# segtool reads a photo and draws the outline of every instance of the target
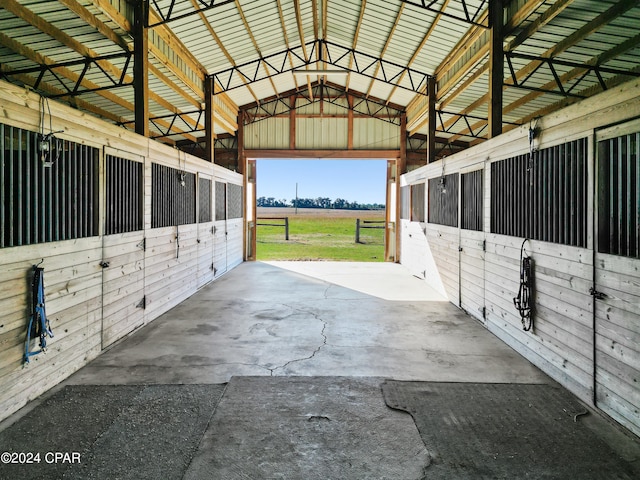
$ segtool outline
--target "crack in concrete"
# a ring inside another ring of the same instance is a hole
[[[319,353],[322,347],[327,345],[327,336],[325,335],[325,331],[327,327],[327,322],[322,319],[319,314],[311,312],[304,312],[300,309],[293,309],[300,312],[305,313],[310,313],[316,320],[320,321],[323,325],[322,329],[320,333],[323,338],[323,342],[312,352],[310,356],[294,359],[289,361],[282,365],[274,367],[269,369],[271,372],[271,376],[274,376],[274,372],[280,369],[284,369],[290,365],[294,363],[312,359],[318,353]],[[292,309],[295,308],[288,305],[284,305]]]

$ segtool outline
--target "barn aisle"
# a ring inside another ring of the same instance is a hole
[[[527,421],[533,425],[555,418],[564,438],[580,438],[556,454],[567,459],[579,445],[588,445],[608,456],[607,473],[614,467],[620,478],[629,478],[640,458],[640,446],[594,414],[574,417],[584,409],[578,401],[466,314],[424,288],[424,284],[398,264],[334,264],[324,262],[293,265],[253,262],[240,265],[164,315],[118,343],[59,386],[0,425],[0,443],[5,451],[78,452],[80,461],[0,466],[0,478],[214,478],[218,479],[271,478],[301,479],[318,478],[516,478],[525,464],[530,479],[553,473],[548,467],[532,469],[530,459],[513,457],[499,465],[493,456],[479,450],[469,471],[460,457],[450,456],[450,445],[483,439],[483,424],[467,413],[476,400],[473,393],[482,390],[487,422],[510,412],[504,422],[518,421],[515,412],[528,405]],[[469,384],[458,404],[429,401],[435,387]],[[592,462],[572,466],[576,478],[602,478]],[[548,433],[541,428],[526,431],[533,445],[543,445]],[[493,403],[483,384],[498,397],[509,384],[515,387],[503,401]],[[425,437],[424,425],[439,425],[437,435]],[[527,391],[541,392],[529,398]],[[561,397],[554,403],[544,399]]]

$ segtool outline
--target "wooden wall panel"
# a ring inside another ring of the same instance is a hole
[[[144,229],[138,232],[105,236],[101,235],[80,239],[0,249],[0,421],[67,377],[97,356],[105,346],[114,342],[165,312],[191,295],[207,281],[205,271],[210,270],[213,254],[205,253],[214,239],[204,237],[210,230],[213,222],[151,229],[151,164],[155,163],[238,184],[242,184],[242,176],[215,165],[96,119],[50,100],[52,126],[60,138],[99,148],[100,219],[99,232],[104,232],[104,160],[106,154],[144,162]],[[30,312],[30,283],[32,266],[43,259],[46,309],[55,337],[49,340],[47,354],[34,356],[25,369],[22,363],[27,324]],[[39,95],[0,81],[0,122],[36,132],[39,125]],[[234,235],[231,250],[242,252],[242,235]],[[136,306],[146,296],[146,310]],[[109,262],[109,268],[102,269],[102,260]],[[146,250],[138,246],[144,238]],[[242,218],[236,221],[242,231]],[[179,251],[175,233],[179,233]]]
[[[456,294],[456,271],[461,271],[462,304],[468,298],[486,308],[486,327],[492,332],[584,401],[594,405],[637,434],[640,430],[640,392],[638,385],[640,366],[640,275],[640,260],[599,254],[594,265],[595,156],[594,137],[600,128],[617,124],[640,116],[640,80],[634,80],[538,120],[541,134],[535,141],[536,150],[552,147],[587,137],[587,237],[582,248],[540,241],[527,241],[524,248],[534,261],[534,328],[525,332],[513,301],[519,287],[521,238],[490,233],[491,203],[491,163],[529,153],[528,126],[517,128],[486,142],[446,158],[446,173],[465,172],[477,168],[484,169],[484,236],[487,244],[484,256],[474,255],[472,261],[460,263],[456,249],[459,245],[465,253],[474,240],[461,231],[458,245],[454,232],[437,225],[427,224],[427,247],[438,265],[427,276],[438,273],[453,303],[458,304]],[[436,162],[402,176],[403,185],[442,176],[442,162]],[[484,270],[484,299],[472,287],[473,281],[465,280]],[[607,296],[604,300],[595,300],[589,291],[594,286]],[[402,235],[403,251],[413,239]]]

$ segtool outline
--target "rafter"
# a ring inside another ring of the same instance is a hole
[[[387,36],[385,43],[380,53],[380,58],[383,58],[391,42],[391,40],[399,24],[399,20],[403,13],[406,5],[405,3],[401,3],[397,14],[391,30]],[[372,80],[369,85],[366,94],[370,95],[373,88],[375,82]],[[373,76],[377,76],[379,72],[379,67],[377,67]]]
[[[185,89],[180,87],[174,82],[169,80],[167,76],[161,74],[159,70],[150,63],[149,70],[178,94],[186,98],[189,103],[199,105],[203,100],[203,90],[201,85],[194,84],[188,76],[166,56],[164,52],[150,41],[150,54],[161,63],[195,95],[195,99],[190,95],[185,93]],[[205,68],[201,65],[169,28],[164,24],[154,29],[153,34],[161,38],[166,45],[177,53],[183,63],[203,81],[206,72]],[[108,17],[124,31],[131,34],[132,30],[131,23],[107,0],[91,0],[94,7]],[[233,111],[237,111],[237,105],[229,99],[227,95],[223,95],[219,98]],[[151,8],[149,13],[151,21],[161,18]],[[223,122],[228,131],[233,132],[232,127]]]
[[[129,52],[133,50],[132,46],[124,39],[116,33],[76,0],[56,0],[61,4],[77,15],[81,19],[86,23],[94,28],[103,35],[114,43],[120,46],[125,52]]]
[[[48,98],[67,97],[72,97],[84,94],[117,88],[131,86],[130,77],[126,72],[132,68],[132,53],[125,53],[59,63],[54,63],[50,60],[46,63],[42,63],[36,66],[6,71],[0,71],[0,78],[9,78],[13,76],[37,73],[37,77],[33,88],[37,90],[45,76],[55,81],[64,93]],[[115,77],[101,67],[102,62],[111,60],[115,58],[126,58],[125,64],[120,76]],[[10,39],[0,32],[0,43],[10,48],[16,48],[25,56],[29,49],[20,44],[13,45]],[[97,72],[101,72],[103,76],[102,80],[106,83],[101,85],[94,82],[86,81],[85,76],[91,69],[94,80]],[[81,73],[75,73],[81,65]]]
[[[456,20],[488,29],[488,25],[479,22],[479,18],[481,14],[487,7],[489,0],[483,0],[475,10],[466,0],[458,0],[463,8],[464,16],[461,16],[447,12],[444,6],[438,7],[439,0],[401,0],[402,2],[431,11]]]
[[[575,0],[556,0],[556,2],[551,6],[541,15],[524,29],[512,40],[508,44],[504,50],[508,52],[512,51],[550,22],[572,3]]]
[[[204,132],[204,110],[194,110],[194,111],[174,113],[156,116],[150,116],[149,120],[156,128],[158,133],[150,136],[150,138],[164,138],[176,135],[184,136],[189,133]],[[119,125],[129,127],[135,123],[132,121],[119,121]],[[196,116],[195,121],[191,116]]]
[[[415,50],[410,59],[408,60],[407,65],[409,67],[413,64],[438,24],[438,23],[442,17],[442,13],[440,11],[436,16],[423,37],[423,39]],[[397,88],[395,85],[387,97],[387,101],[390,101]],[[445,0],[440,10],[446,9],[450,1],[451,0]],[[405,74],[403,73],[400,78],[399,81],[403,79]]]
[[[293,0],[296,18],[296,21],[300,43],[304,57],[305,63],[310,63],[310,57],[308,53],[304,36],[304,29],[302,23],[302,19],[300,7],[300,0]],[[307,87],[310,95],[312,95],[311,79],[307,76]],[[292,63],[292,69],[294,68]],[[291,56],[290,59],[292,61]]]
[[[320,82],[313,85],[313,96],[306,94],[306,89],[300,89],[282,94],[277,97],[243,108],[245,125],[276,116],[285,115],[289,112],[313,104],[322,100],[360,115],[378,119],[399,126],[401,122],[401,117],[404,110],[398,106],[392,106],[385,102],[353,91],[347,91],[345,87],[332,84],[327,84]],[[293,104],[287,100],[293,97],[304,100]]]
[[[514,30],[518,28],[523,21],[527,19],[539,8],[545,3],[545,0],[528,0],[509,18],[504,27],[505,35],[511,34]]]
[[[278,11],[279,13],[279,18],[282,30],[286,48],[290,50],[290,44],[288,34],[284,20],[284,14],[282,8],[281,0],[277,0]],[[290,65],[293,70],[294,66],[291,57],[289,58]],[[294,76],[294,83],[298,89],[298,81]]]
[[[223,53],[231,65],[235,66],[236,64],[233,58],[226,49],[224,45],[206,16],[202,12],[198,12],[201,20],[207,29],[209,33]],[[249,81],[248,83],[244,78],[243,81],[247,87],[249,92],[256,101],[258,101],[258,98],[249,85]],[[195,9],[197,7],[197,0],[190,0]],[[236,106],[235,111],[239,110]],[[219,84],[217,86],[221,88]]]
[[[539,55],[540,59],[532,61],[516,73],[517,80],[524,78],[540,66],[544,59],[553,58],[575,45],[596,31],[609,22],[623,14],[638,4],[637,0],[621,0],[610,8],[587,23],[560,42]]]
[[[622,0],[574,32],[574,33],[545,52],[537,59],[530,62],[524,67],[514,74],[517,81],[521,81],[538,68],[548,59],[560,54],[594,32],[607,23],[616,18],[637,4],[637,0]],[[466,108],[460,113],[470,113],[488,101],[488,95],[483,95],[472,104]],[[509,88],[513,83],[513,79],[506,79],[503,88]],[[548,82],[547,87],[556,82],[555,78],[553,82]],[[480,123],[471,126],[478,129]],[[546,93],[544,92],[531,92],[534,93]],[[509,110],[503,109],[504,113]]]
[[[246,31],[249,36],[258,56],[262,58],[262,53],[260,48],[247,21],[241,6],[239,0],[235,0],[235,4],[242,21],[244,25]],[[269,80],[272,88],[274,92],[278,92],[277,88],[273,81],[272,77],[266,64],[262,65]]]
[[[323,48],[327,51],[327,64],[371,78],[416,93],[422,93],[429,77],[426,73],[384,60],[362,52],[327,41],[317,40],[306,45],[312,49],[312,55],[315,50]],[[288,57],[297,59],[296,69],[311,65],[302,57],[302,45],[292,48],[233,67],[213,74],[212,76],[218,84],[222,86],[222,91],[228,91],[244,86],[239,83],[242,78],[255,82],[266,78],[260,74],[262,62],[267,64],[274,75],[292,71],[286,64]],[[408,80],[399,85],[398,79],[403,72]],[[347,68],[351,59],[353,68]],[[374,71],[378,69],[378,76],[374,76]]]
[[[200,6],[196,6],[194,10],[185,13],[177,14],[173,11],[174,7],[180,0],[172,0],[166,8],[160,8],[160,6],[157,2],[157,0],[150,0],[159,14],[160,18],[154,22],[150,21],[148,28],[153,28],[164,25],[170,22],[188,17],[196,14],[200,14],[205,11],[231,3],[234,3],[235,0],[197,0]]]
[[[362,0],[360,7],[359,17],[357,22],[356,27],[353,38],[352,47],[354,49],[356,49],[360,31],[366,7],[367,0]],[[346,81],[346,89],[348,92],[351,78],[351,72],[349,72]],[[353,68],[352,67],[352,60],[350,59],[349,65],[349,69]]]

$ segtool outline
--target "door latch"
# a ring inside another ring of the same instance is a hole
[[[104,268],[108,268],[110,265],[110,263],[106,261],[101,261],[99,265],[104,269]]]
[[[593,296],[595,299],[599,300],[603,300],[607,298],[607,295],[604,293],[596,290],[595,287],[591,287],[589,291],[589,294]]]

